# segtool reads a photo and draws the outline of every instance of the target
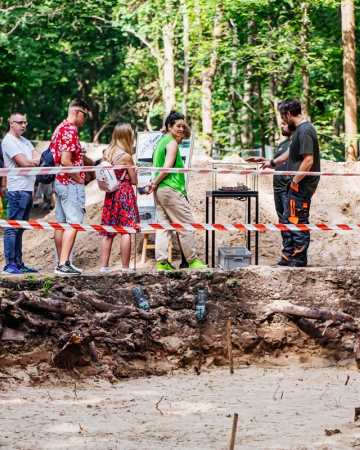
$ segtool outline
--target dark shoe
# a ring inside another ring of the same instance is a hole
[[[282,266],[289,266],[291,263],[291,261],[287,261],[283,259],[281,259],[277,264],[277,265]]]
[[[57,266],[54,272],[55,274],[59,275],[68,276],[81,275],[81,272],[72,267],[69,261],[68,260],[65,264]]]
[[[307,263],[303,263],[295,261],[291,261],[288,265],[290,267],[307,267]]]
[[[32,269],[28,267],[23,263],[19,266],[17,266],[19,270],[23,273],[38,273],[38,270],[34,269]]]

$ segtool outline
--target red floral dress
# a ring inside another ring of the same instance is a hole
[[[111,226],[134,227],[140,220],[136,201],[136,197],[132,186],[130,182],[126,180],[121,180],[122,177],[126,169],[121,170],[115,170],[115,172],[119,185],[118,189],[114,192],[106,193],[104,201],[103,211],[102,212],[101,225]],[[107,233],[105,232],[101,232],[98,234],[105,236],[112,236],[118,233],[111,232]]]

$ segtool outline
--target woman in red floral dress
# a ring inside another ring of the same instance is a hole
[[[132,186],[137,184],[137,175],[135,169],[125,169],[123,170],[115,170],[118,182],[118,188],[115,192],[106,193],[104,203],[102,214],[101,225],[128,227],[134,227],[139,221],[139,216],[136,201],[136,197]],[[113,164],[120,165],[134,165],[132,154],[133,131],[129,124],[119,123],[114,129],[111,143],[104,153],[104,158]],[[106,273],[110,271],[109,262],[113,240],[117,233],[111,233],[99,232],[103,237],[101,245],[101,259],[102,265],[100,272]],[[131,234],[123,234],[121,238],[120,246],[123,271],[133,270],[129,268],[131,249]],[[128,177],[124,178],[124,171],[128,171]]]

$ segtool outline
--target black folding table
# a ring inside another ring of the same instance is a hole
[[[209,200],[211,197],[211,223],[216,223],[216,199],[228,198],[241,199],[245,199],[247,206],[247,216],[250,223],[251,223],[251,201],[253,197],[255,200],[255,219],[254,223],[257,224],[259,220],[259,195],[258,191],[236,191],[216,190],[214,191],[206,191],[206,216],[205,221],[209,224]],[[211,267],[215,267],[215,231],[211,231],[212,238],[211,241],[211,247],[212,251],[211,255],[212,259],[212,263]],[[209,262],[209,231],[206,231],[205,250],[206,259],[205,261],[207,265]],[[254,231],[255,235],[255,265],[258,265],[258,231]],[[247,247],[250,252],[251,250],[251,235],[252,231],[247,230]]]

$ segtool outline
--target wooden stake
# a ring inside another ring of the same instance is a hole
[[[198,365],[199,373],[201,369],[202,349],[202,328],[201,326],[202,322],[200,321],[198,322],[199,326],[199,344]]]
[[[227,320],[227,341],[228,351],[230,370],[230,374],[234,374],[233,359],[232,347],[231,336],[231,331],[230,320]]]
[[[233,423],[232,432],[230,446],[230,450],[234,450],[235,446],[236,430],[237,429],[238,415],[237,413],[234,414]]]

